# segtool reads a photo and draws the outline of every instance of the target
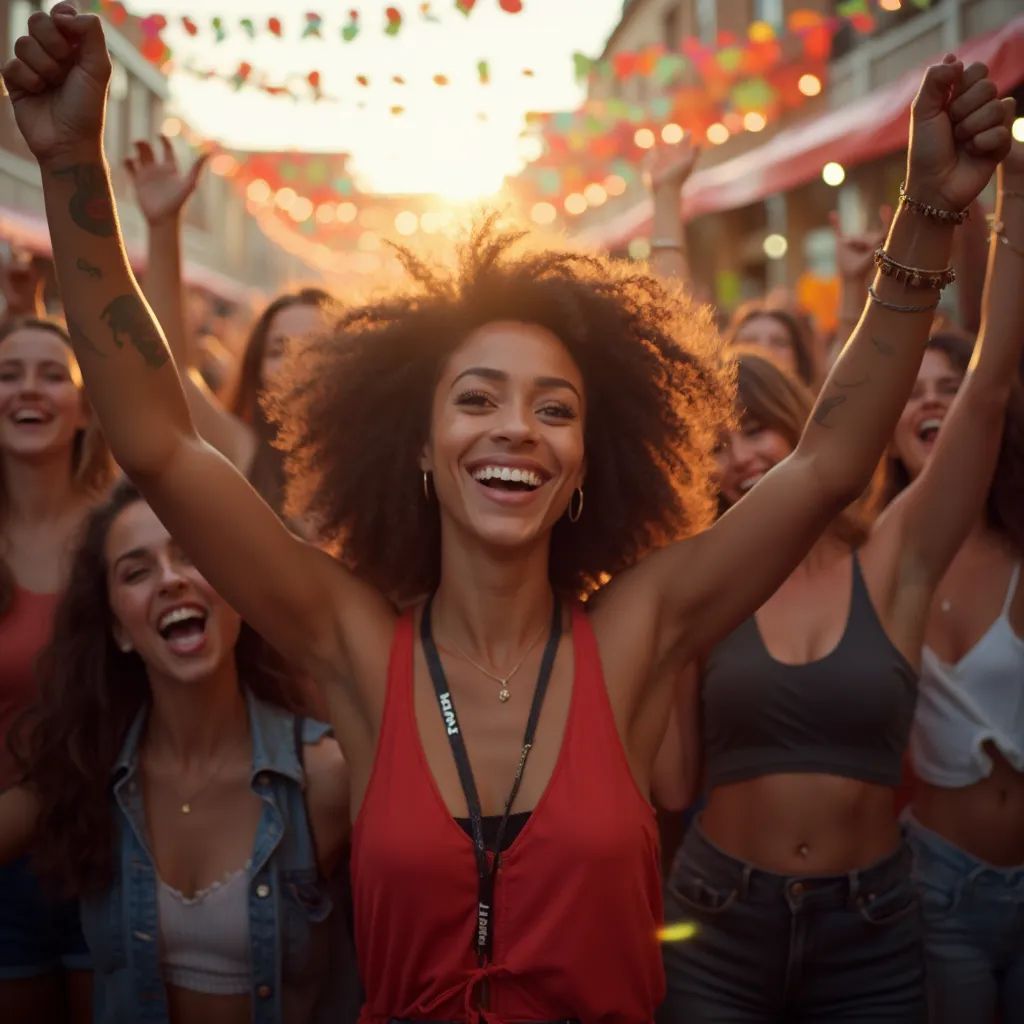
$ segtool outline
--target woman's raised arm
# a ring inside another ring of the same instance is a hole
[[[950,55],[927,70],[913,105],[906,191],[912,202],[902,202],[883,249],[889,271],[901,265],[922,270],[877,275],[860,321],[826,381],[796,450],[758,483],[754,490],[704,533],[652,555],[620,580],[624,600],[605,601],[611,614],[626,612],[627,629],[646,614],[654,624],[647,632],[656,663],[669,653],[689,660],[758,608],[788,575],[835,516],[865,490],[916,378],[938,297],[938,288],[922,286],[919,278],[941,277],[951,252],[954,213],[967,207],[985,185],[1009,148],[1013,103],[999,100],[982,64],[966,69]]]
[[[72,339],[91,400],[115,457],[214,587],[270,642],[319,678],[348,676],[346,635],[363,635],[374,624],[385,628],[390,621],[387,603],[324,553],[292,536],[231,464],[197,436],[166,341],[128,266],[115,213],[102,139],[106,92],[111,68],[100,20],[61,2],[49,15],[37,11],[29,19],[29,33],[15,41],[15,57],[3,69],[19,129],[39,162],[56,267]],[[339,607],[360,618],[360,622],[339,622]]]

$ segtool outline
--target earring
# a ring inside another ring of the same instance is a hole
[[[422,483],[424,496],[427,502],[430,502],[431,498],[430,489],[430,475],[428,471],[422,471]]]
[[[119,643],[118,646],[122,653],[128,653],[134,650],[130,641],[125,640]]]
[[[584,492],[582,487],[577,487],[571,496],[568,511],[568,518],[570,522],[577,523],[581,518],[584,506]],[[576,503],[576,507],[574,512],[574,503]],[[578,496],[578,504],[577,501],[577,494]]]

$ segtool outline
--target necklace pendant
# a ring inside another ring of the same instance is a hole
[[[510,698],[510,692],[507,687],[503,687],[499,690],[498,697],[499,701],[503,703],[507,702]]]
[[[187,815],[191,813],[191,804],[188,802],[183,802],[180,807],[181,813]]]

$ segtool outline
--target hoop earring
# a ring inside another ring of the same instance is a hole
[[[577,523],[581,518],[584,506],[584,492],[582,487],[578,487],[573,491],[568,508],[568,518],[571,523]],[[574,512],[574,501],[575,503],[578,495],[578,502]]]
[[[424,496],[427,502],[431,501],[429,474],[428,471],[422,471],[422,483]]]

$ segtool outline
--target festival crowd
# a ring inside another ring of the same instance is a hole
[[[835,233],[841,285],[838,331],[826,339],[780,295],[741,308],[726,325],[692,298],[678,199],[696,153],[683,147],[649,172],[655,213],[650,267],[532,244],[486,220],[465,240],[450,271],[404,255],[409,284],[364,305],[313,287],[277,296],[254,323],[232,383],[200,353],[182,284],[181,217],[202,168],[180,169],[168,142],[140,141],[128,169],[150,233],[141,289],[125,256],[101,141],[110,64],[100,20],[63,3],[33,15],[2,71],[19,129],[39,165],[62,307],[48,316],[32,272],[8,266],[0,344],[0,999],[4,1022],[128,1024],[402,1024],[406,1022],[665,1024],[1017,1024],[1024,1012],[1024,144],[1012,141],[1013,100],[999,98],[984,66],[947,57],[926,70],[911,111],[906,181],[875,232]],[[959,322],[936,310],[953,278],[954,245],[987,266],[983,294],[959,293]],[[967,213],[994,181],[988,252],[964,251]]]

